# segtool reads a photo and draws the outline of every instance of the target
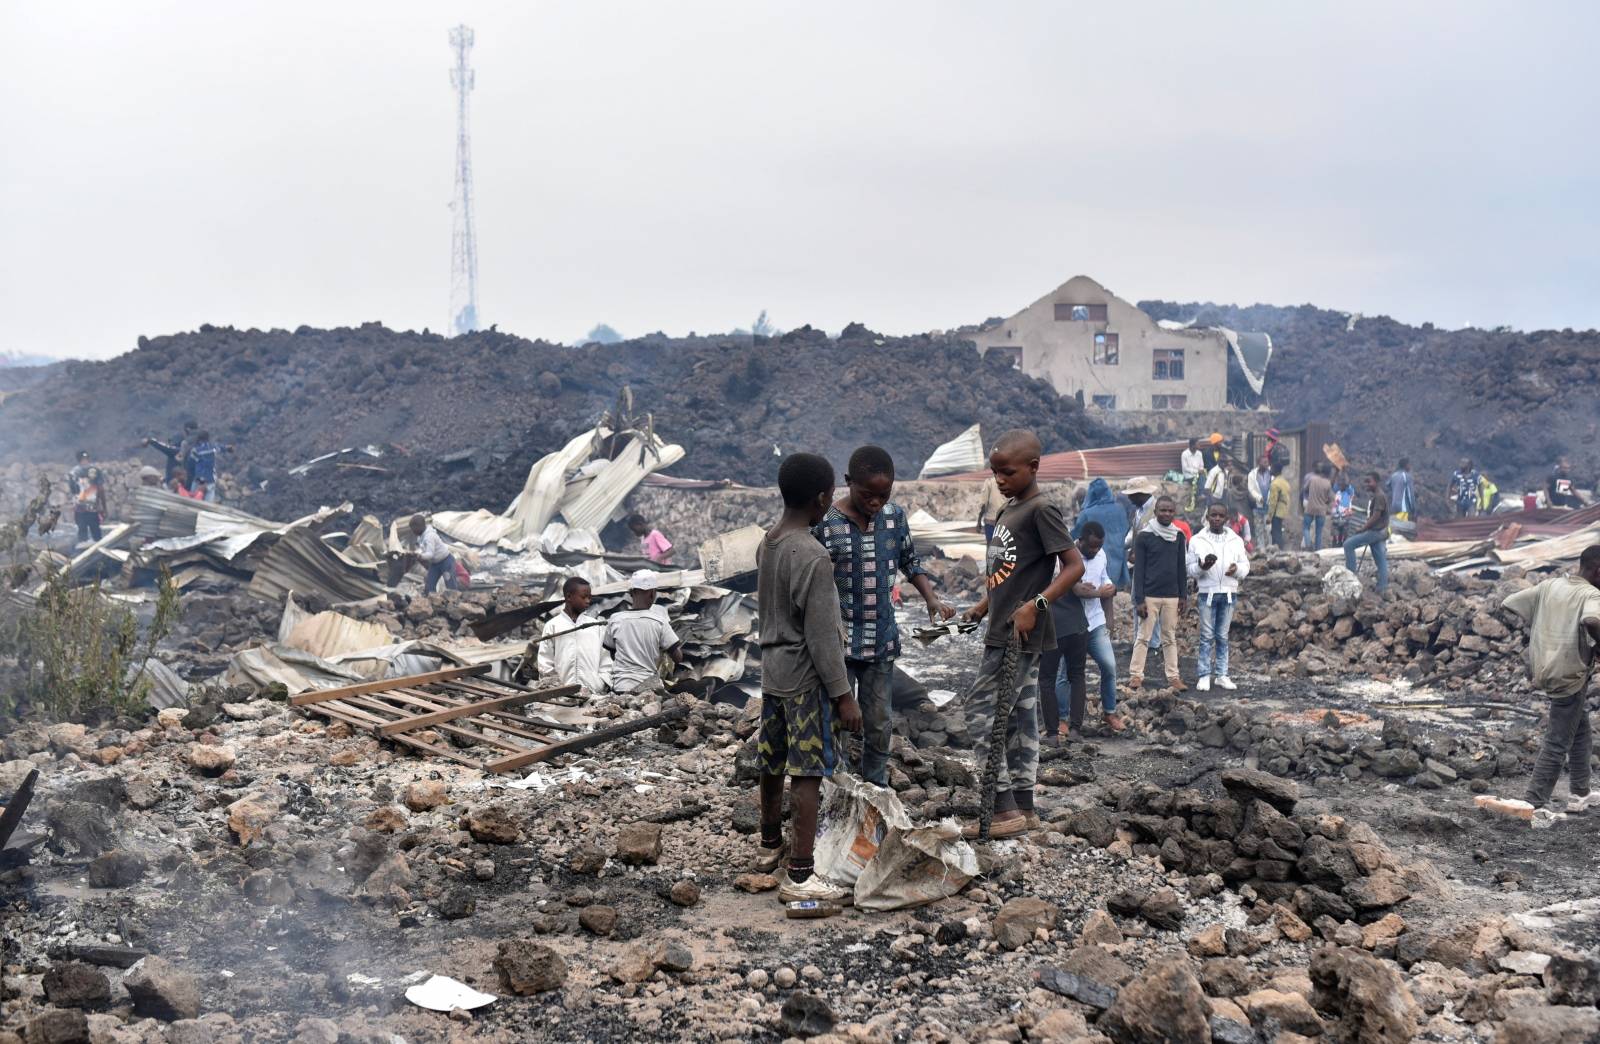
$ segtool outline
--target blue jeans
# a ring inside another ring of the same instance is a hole
[[[1091,630],[1088,635],[1088,653],[1099,669],[1099,683],[1103,713],[1109,714],[1116,710],[1116,661],[1108,626],[1102,625]]]
[[[1222,677],[1228,676],[1229,666],[1229,631],[1234,611],[1234,600],[1227,595],[1218,593],[1197,595],[1199,614],[1199,643],[1197,663],[1197,676],[1203,678],[1215,674]],[[1215,661],[1215,671],[1213,672],[1213,652]]]
[[[1323,543],[1325,527],[1328,519],[1327,515],[1304,515],[1302,519],[1302,547],[1311,550],[1320,550]],[[1315,541],[1313,544],[1312,538],[1313,528],[1315,532]]]
[[[442,579],[447,590],[455,590],[457,586],[455,570],[455,561],[453,555],[448,555],[439,561],[428,565],[423,586],[425,594],[432,594],[437,583]]]
[[[1383,530],[1367,530],[1348,536],[1344,544],[1345,567],[1353,573],[1357,571],[1356,552],[1360,547],[1369,547],[1377,570],[1376,590],[1379,595],[1385,594],[1388,585],[1387,532]]]
[[[849,679],[854,689],[863,720],[860,772],[862,778],[879,786],[888,786],[888,762],[892,732],[891,706],[894,661],[890,659],[860,660],[847,658],[845,662]]]

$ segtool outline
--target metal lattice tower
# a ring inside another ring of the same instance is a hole
[[[474,42],[474,30],[464,25],[459,25],[450,31],[450,41],[455,53],[455,63],[451,71],[451,82],[457,93],[457,127],[454,192],[451,207],[453,213],[450,316],[450,330],[457,335],[478,329],[477,288],[477,265],[469,123],[469,95],[473,88],[475,76],[468,63],[469,54]]]

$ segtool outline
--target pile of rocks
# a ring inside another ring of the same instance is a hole
[[[1507,569],[1499,580],[1478,579],[1461,573],[1434,573],[1420,562],[1396,562],[1386,599],[1367,593],[1355,599],[1322,592],[1322,578],[1334,563],[1306,554],[1273,554],[1249,577],[1247,595],[1239,600],[1234,621],[1235,640],[1272,659],[1275,671],[1309,677],[1350,672],[1423,680],[1449,675],[1464,684],[1485,683],[1488,678],[1469,676],[1479,665],[1502,664],[1514,669],[1523,645],[1519,618],[1499,608],[1505,596],[1530,584],[1518,568]],[[1496,687],[1515,686],[1517,672],[1508,668],[1493,679]]]

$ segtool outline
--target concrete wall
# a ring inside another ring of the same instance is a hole
[[[1152,410],[1154,395],[1186,395],[1185,411],[1220,410],[1227,407],[1227,341],[1218,333],[1195,330],[1167,331],[1130,303],[1118,298],[1088,276],[1077,276],[991,330],[973,336],[980,353],[993,349],[1020,349],[1022,371],[1050,382],[1062,396],[1081,393],[1086,406],[1097,395],[1115,395],[1117,410]],[[1184,378],[1178,381],[1153,379],[1153,355],[1158,348],[1184,350]],[[1056,305],[1105,305],[1105,321],[1056,318]],[[1113,365],[1095,362],[1095,334],[1115,333],[1119,340],[1119,361]]]

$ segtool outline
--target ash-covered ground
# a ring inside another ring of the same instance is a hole
[[[978,845],[983,874],[955,896],[918,909],[788,920],[768,878],[748,871],[758,825],[751,749],[756,703],[693,702],[687,720],[521,774],[500,778],[389,747],[368,735],[289,708],[269,691],[229,691],[223,703],[103,727],[19,725],[4,736],[0,794],[37,766],[42,780],[24,827],[43,839],[0,877],[6,921],[0,1041],[604,1041],[633,1039],[943,1041],[1573,1041],[1599,1030],[1594,815],[1567,816],[1545,830],[1477,811],[1477,793],[1519,794],[1537,747],[1539,721],[1514,658],[1522,636],[1493,607],[1523,576],[1436,578],[1419,567],[1402,570],[1387,601],[1329,597],[1309,555],[1263,558],[1234,632],[1236,693],[1125,692],[1129,731],[1113,737],[1092,708],[1085,735],[1045,750],[1038,797],[1044,828],[1019,840]],[[976,671],[979,641],[967,635],[908,647],[891,783],[910,814],[925,822],[978,810],[961,700]],[[178,642],[224,646],[271,622],[241,595],[212,597]],[[403,992],[436,973],[499,997],[473,1013],[439,1014],[408,1003]],[[419,630],[449,632],[483,613],[482,594],[435,598],[397,616]],[[970,569],[940,569],[950,598],[971,595]],[[657,709],[634,698],[608,697],[608,713],[630,716]],[[1122,610],[1117,647],[1125,671],[1129,614]]]

